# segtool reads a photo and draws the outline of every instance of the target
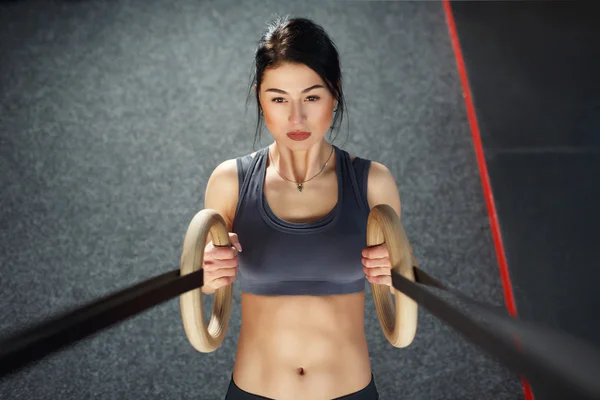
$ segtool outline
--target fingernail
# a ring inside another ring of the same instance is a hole
[[[236,248],[240,253],[242,252],[242,248],[240,244],[238,244],[240,243],[236,244]]]

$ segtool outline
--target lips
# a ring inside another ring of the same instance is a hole
[[[308,139],[311,135],[311,133],[309,132],[303,132],[297,131],[295,132],[288,132],[287,135],[290,139],[296,141],[300,141]]]

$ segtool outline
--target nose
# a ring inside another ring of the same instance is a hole
[[[292,124],[296,124],[304,122],[306,119],[305,111],[302,106],[302,102],[292,102],[291,105],[289,118],[289,122]]]

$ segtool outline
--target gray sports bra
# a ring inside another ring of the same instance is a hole
[[[238,236],[243,249],[239,256],[238,281],[243,292],[264,295],[320,295],[343,294],[364,291],[365,280],[361,258],[361,251],[366,245],[366,226],[369,210],[367,199],[367,179],[370,161],[356,157],[352,162],[348,153],[334,146],[338,181],[338,202],[327,216],[309,223],[293,223],[281,220],[271,211],[263,193],[268,147],[259,150],[253,159],[250,155],[237,158],[239,182],[239,198],[232,229]]]

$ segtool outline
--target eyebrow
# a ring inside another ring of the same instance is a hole
[[[303,90],[302,91],[301,93],[306,93],[314,89],[320,88],[324,88],[324,86],[319,84],[317,84]],[[286,94],[288,93],[280,89],[272,88],[268,88],[270,89],[266,89],[265,92],[272,92],[284,94]]]

